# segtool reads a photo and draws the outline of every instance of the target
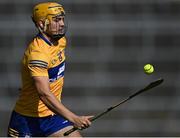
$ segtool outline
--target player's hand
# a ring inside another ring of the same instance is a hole
[[[95,116],[77,116],[73,119],[74,127],[75,127],[79,129],[80,130],[87,128],[91,125],[90,117],[91,118]]]

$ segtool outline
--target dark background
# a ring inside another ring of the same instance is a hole
[[[65,85],[63,93],[63,103],[74,112],[80,115],[89,115],[101,112],[108,107],[125,98],[151,81],[160,77],[164,78],[165,82],[160,86],[135,98],[93,123],[91,127],[83,131],[84,136],[180,136],[180,99],[179,101],[180,80],[180,1],[176,0],[62,0],[55,2],[60,2],[64,7],[66,11],[69,25],[67,36],[68,42],[68,46],[66,50],[67,57],[66,61],[67,63],[65,77]],[[34,25],[31,20],[31,14],[32,8],[35,4],[45,0],[0,0],[0,82],[0,136],[6,136],[7,126],[11,111],[18,96],[18,88],[21,87],[20,72],[20,64],[23,53],[27,45],[37,32]],[[154,65],[156,71],[151,75],[146,75],[143,71],[143,67],[145,63],[150,63]]]

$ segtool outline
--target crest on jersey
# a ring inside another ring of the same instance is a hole
[[[57,55],[59,59],[60,63],[61,62],[63,58],[62,57],[63,51],[60,51]]]
[[[52,65],[54,65],[56,63],[57,59],[54,59],[51,61]]]

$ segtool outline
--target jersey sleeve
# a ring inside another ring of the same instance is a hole
[[[48,55],[42,51],[38,50],[33,50],[35,51],[31,51],[29,55],[28,62],[28,67],[30,71],[30,75],[33,76],[48,76],[48,64],[49,62]]]

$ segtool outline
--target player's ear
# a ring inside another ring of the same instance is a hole
[[[42,20],[39,20],[41,21],[37,21],[39,22],[37,23],[39,27],[43,30],[44,28],[44,24]]]
[[[36,26],[41,33],[43,32],[44,28],[44,24],[42,20],[38,20],[40,21],[36,22]]]
[[[38,27],[41,31],[46,32],[47,28],[48,23],[49,25],[49,20],[47,18],[45,21],[41,20],[39,20],[37,24],[38,24]]]

